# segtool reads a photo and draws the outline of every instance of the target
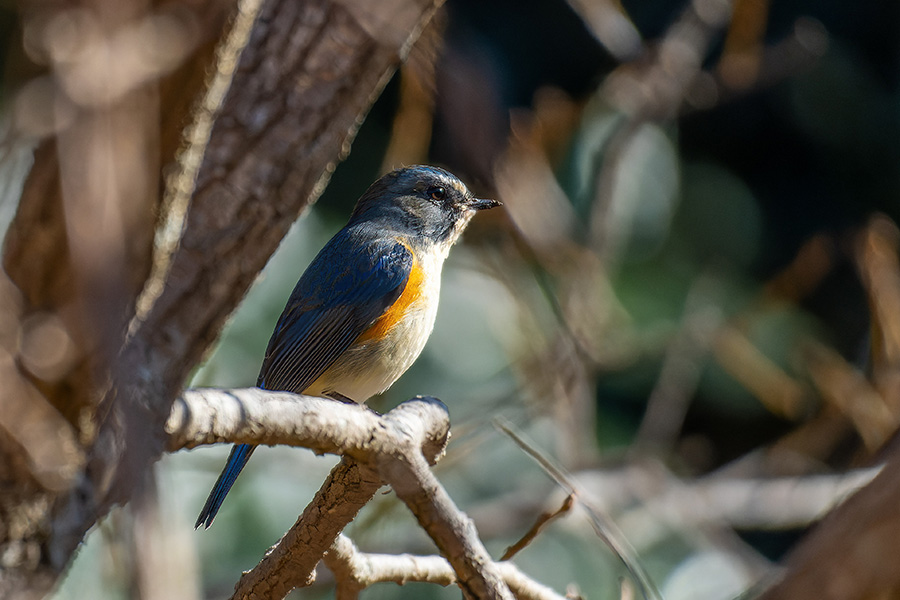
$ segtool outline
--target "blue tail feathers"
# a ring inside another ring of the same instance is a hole
[[[202,524],[207,528],[211,525],[224,499],[255,449],[257,445],[240,444],[233,446],[225,467],[214,485],[198,518],[194,528],[199,528]]]

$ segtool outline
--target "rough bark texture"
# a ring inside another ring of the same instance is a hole
[[[169,450],[226,440],[248,443],[281,443],[305,446],[319,452],[340,453],[345,459],[334,470],[292,528],[237,585],[233,598],[283,598],[293,589],[311,584],[315,576],[314,568],[347,525],[383,483],[389,484],[414,514],[453,569],[456,582],[467,598],[509,600],[513,597],[505,581],[504,570],[490,557],[470,519],[458,509],[429,468],[443,453],[449,437],[449,416],[445,405],[432,398],[414,398],[381,416],[363,407],[318,398],[256,390],[207,390],[188,390],[177,403],[167,424]],[[519,576],[517,585],[536,591],[546,589]]]
[[[362,507],[369,502],[382,485],[382,481],[373,471],[350,458],[345,458],[332,471],[316,495],[292,527],[255,568],[245,573],[237,584],[232,600],[252,600],[256,598],[284,598],[292,589],[312,584],[315,579],[315,568],[326,551],[344,528],[351,522]]]
[[[270,0],[263,3],[214,123],[180,238],[164,270],[156,272],[160,291],[125,336],[125,327],[154,259],[150,250],[154,223],[148,218],[159,204],[158,193],[142,196],[122,241],[128,249],[113,272],[84,261],[72,267],[69,235],[73,224],[61,207],[70,200],[59,176],[67,170],[56,139],[41,143],[7,244],[4,266],[24,293],[25,314],[48,310],[75,317],[64,320],[81,354],[64,376],[47,383],[30,378],[78,433],[87,461],[63,491],[47,491],[28,477],[28,464],[16,439],[3,431],[0,447],[6,465],[24,465],[22,469],[4,469],[4,486],[18,492],[0,494],[0,556],[9,557],[0,576],[0,596],[43,595],[64,569],[88,528],[114,504],[131,499],[165,444],[164,424],[175,396],[298,214],[317,196],[378,92],[435,9],[433,0],[383,0],[379,2]],[[150,133],[168,164],[182,120],[171,117],[187,106],[173,86],[198,84],[211,48],[207,43],[158,92],[142,86],[137,92],[165,102],[153,123],[166,129]],[[116,106],[96,105],[88,110],[102,129]],[[255,11],[253,1],[239,4],[244,14]],[[160,171],[153,154],[153,179],[160,181]],[[219,60],[218,71],[235,68]]]
[[[389,460],[384,460],[379,466],[379,473],[393,488],[399,497],[415,515],[420,524],[450,563],[456,573],[458,585],[467,599],[512,600],[513,596],[503,580],[498,565],[494,563],[479,537],[471,519],[461,512],[430,470],[422,456],[411,452],[398,453]]]

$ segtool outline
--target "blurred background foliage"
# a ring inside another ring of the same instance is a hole
[[[842,472],[869,464],[900,418],[894,373],[900,273],[897,268],[900,185],[900,4],[892,0],[697,1],[535,0],[450,0],[373,107],[351,150],[316,206],[297,223],[221,336],[220,342],[190,386],[253,386],[268,337],[296,279],[317,250],[345,221],[355,200],[381,172],[400,165],[423,162],[445,165],[480,194],[502,199],[506,209],[480,215],[446,265],[437,327],[421,359],[391,390],[368,404],[383,411],[416,394],[436,395],[450,407],[454,439],[436,472],[460,507],[472,516],[495,557],[523,535],[542,512],[558,508],[566,495],[523,450],[494,426],[498,418],[525,433],[533,449],[559,464],[613,520],[666,600],[731,598],[762,580],[842,485]],[[163,557],[171,597],[222,597],[292,523],[336,460],[300,450],[263,448],[240,479],[211,530],[194,532],[191,525],[229,450],[218,447],[167,456],[158,466],[158,500],[149,511],[119,510],[92,533],[56,598],[116,598],[136,595],[129,564],[151,554]],[[597,535],[582,507],[555,520],[515,558],[523,571],[558,590],[578,589],[589,599],[619,598],[625,569]],[[380,495],[348,531],[364,551],[432,553],[433,547],[392,494]],[[458,598],[455,588],[382,585],[366,590],[362,598]],[[789,502],[769,503],[760,491],[777,476],[794,482]],[[329,574],[320,571],[319,582],[296,598],[330,597]],[[813,476],[832,477],[833,488],[808,494],[802,484]]]

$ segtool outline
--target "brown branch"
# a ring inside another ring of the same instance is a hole
[[[335,576],[337,591],[335,600],[351,600],[357,597],[358,592],[376,583],[393,582],[402,585],[410,581],[431,583],[446,586],[455,582],[455,574],[447,561],[439,556],[417,556],[408,554],[394,555],[362,553],[349,538],[340,534],[322,560]]]
[[[558,509],[541,513],[535,523],[523,537],[514,544],[507,548],[500,560],[505,561],[509,560],[533,541],[544,527],[550,522],[570,511],[574,505],[575,499],[574,494],[568,494]]]
[[[352,600],[359,591],[376,583],[391,582],[402,584],[413,581],[430,583],[446,586],[456,582],[455,573],[446,559],[437,556],[393,555],[366,553],[360,552],[348,537],[340,535],[324,557],[324,562],[334,574],[337,582],[337,600]],[[562,596],[547,587],[535,582],[520,572],[514,564],[503,561],[496,564],[504,581],[518,600],[563,600]]]
[[[896,597],[900,594],[900,576],[889,560],[883,558],[894,555],[900,531],[900,513],[896,510],[900,497],[900,451],[895,433],[883,453],[888,461],[877,477],[831,513],[789,556],[783,578],[762,597],[766,600],[793,599],[849,600]],[[838,388],[832,395],[851,416],[857,428],[869,444],[879,447],[895,428],[897,409],[897,374],[900,361],[900,324],[895,315],[900,302],[900,268],[897,257],[900,233],[895,225],[880,215],[871,220],[858,243],[855,257],[869,298],[872,323],[871,381],[841,360],[828,356],[827,368],[821,368],[824,389]]]
[[[382,484],[380,478],[368,468],[352,459],[346,457],[333,470],[313,499],[295,523],[276,545],[271,548],[259,564],[241,577],[236,586],[232,599],[283,598],[294,588],[308,586],[314,582],[316,565],[344,527],[349,524],[363,506],[370,501]]]
[[[471,598],[512,598],[497,567],[482,544],[471,520],[458,509],[428,467],[441,455],[450,430],[446,408],[437,399],[419,398],[408,401],[381,417],[363,407],[315,398],[256,390],[194,390],[185,393],[169,420],[170,450],[220,441],[303,444],[317,451],[341,453],[346,459],[336,468],[297,522],[256,568],[245,574],[238,584],[233,598],[282,597],[295,587],[311,584],[315,565],[340,532],[384,482],[390,484],[400,499],[404,501],[453,567],[464,594]]]
[[[171,451],[223,442],[302,446],[319,453],[348,455],[361,461],[369,461],[372,453],[383,451],[376,430],[386,428],[386,422],[404,426],[432,464],[439,459],[449,436],[449,422],[446,407],[436,398],[418,397],[403,403],[385,415],[381,415],[361,405],[338,402],[333,400],[284,392],[269,391],[258,388],[230,389],[201,388],[186,390],[176,402],[166,426],[169,437],[166,450]]]
[[[900,309],[900,260],[897,255],[900,248],[900,230],[895,223],[883,215],[875,215],[859,237],[856,250],[856,260],[861,279],[868,297],[872,322],[871,329],[871,360],[872,382],[891,414],[883,428],[893,432],[900,417],[900,401],[897,393],[900,388],[900,321],[897,314]]]
[[[479,539],[472,520],[459,510],[429,468],[423,456],[408,444],[399,444],[391,452],[378,457],[378,472],[413,513],[421,525],[453,567],[465,597],[479,599],[512,599],[511,593],[503,582],[497,567]]]
[[[420,398],[405,402],[382,417],[364,407],[312,397],[247,389],[243,390],[188,390],[178,402],[167,426],[171,434],[169,448],[174,449],[224,441],[301,445],[319,452],[344,454],[345,458],[333,471],[295,524],[254,569],[244,574],[236,587],[233,598],[282,598],[293,589],[311,584],[315,577],[314,568],[340,532],[383,484],[381,479],[366,463],[390,446],[396,436],[404,436],[420,454],[424,451],[433,463],[441,455],[449,435],[447,408],[437,400]]]
[[[550,477],[569,495],[574,496],[586,513],[597,535],[618,558],[632,577],[642,596],[647,599],[658,600],[661,596],[629,541],[624,536],[622,532],[603,507],[597,506],[592,500],[590,496],[580,489],[568,474],[534,444],[525,439],[521,433],[517,432],[512,424],[500,419],[494,419],[494,425],[505,434],[521,449],[541,466],[542,470]]]

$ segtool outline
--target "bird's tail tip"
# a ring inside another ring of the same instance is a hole
[[[238,444],[233,447],[226,464],[210,493],[201,511],[195,524],[195,531],[203,525],[206,530],[210,527],[218,511],[240,472],[246,464],[256,446],[245,444]]]

